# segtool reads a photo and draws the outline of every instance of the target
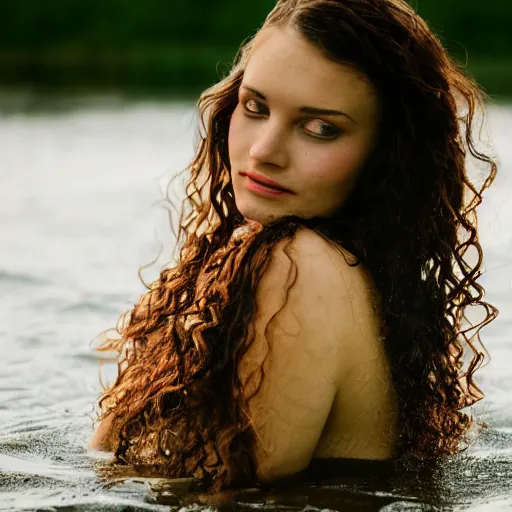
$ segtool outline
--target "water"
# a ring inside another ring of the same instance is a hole
[[[113,326],[119,314],[131,306],[143,290],[136,269],[152,260],[163,243],[161,262],[171,259],[172,236],[167,232],[162,211],[153,205],[161,198],[160,188],[177,171],[184,167],[192,155],[194,117],[191,105],[167,103],[131,103],[113,98],[36,102],[20,96],[15,107],[5,102],[0,113],[0,351],[0,510],[80,511],[91,510],[179,510],[176,494],[189,495],[187,510],[208,510],[199,493],[162,488],[161,482],[133,479],[106,487],[95,469],[103,456],[86,451],[93,429],[94,405],[99,390],[97,358],[89,344],[100,331]],[[512,125],[512,106],[491,107],[490,123],[502,169],[493,188],[488,192],[481,216],[481,237],[486,253],[487,272],[484,278],[488,299],[502,310],[499,319],[484,331],[484,340],[493,360],[480,374],[480,383],[488,395],[473,411],[490,426],[466,453],[453,459],[434,477],[390,481],[381,476],[346,476],[321,487],[300,485],[272,494],[246,491],[235,496],[240,511],[261,508],[276,510],[512,510],[512,375],[507,362],[512,355],[509,339],[512,323],[512,233],[509,220],[512,214],[512,147],[509,142]],[[143,273],[148,281],[156,276],[158,264]]]

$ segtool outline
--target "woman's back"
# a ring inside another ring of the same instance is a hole
[[[259,477],[264,480],[305,469],[313,457],[386,459],[394,454],[398,411],[383,341],[378,297],[370,278],[361,265],[352,266],[348,263],[354,257],[338,249],[312,230],[301,228],[291,241],[284,239],[273,248],[269,265],[258,286],[254,326],[255,338],[242,362],[242,381],[247,380],[249,384],[247,392],[251,393],[250,374],[263,364],[263,378],[259,392],[249,401],[249,411],[257,439],[255,450]]]

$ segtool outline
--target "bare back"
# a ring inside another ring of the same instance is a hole
[[[397,428],[397,408],[387,359],[381,337],[381,323],[374,286],[363,266],[349,266],[346,256],[313,231],[300,228],[294,240],[281,242],[273,249],[271,262],[257,290],[257,314],[254,321],[255,339],[241,365],[242,380],[248,376],[257,364],[264,363],[264,376],[260,391],[248,402],[256,440],[255,457],[260,479],[269,480],[305,469],[313,458],[346,458],[387,459],[393,455]]]

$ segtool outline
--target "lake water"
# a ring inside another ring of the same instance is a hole
[[[170,491],[157,486],[158,482],[134,479],[106,486],[95,469],[102,457],[86,450],[93,431],[94,407],[99,388],[98,360],[89,343],[102,330],[114,326],[119,314],[129,308],[143,291],[136,270],[153,260],[162,245],[161,263],[171,259],[172,236],[166,226],[166,213],[156,204],[161,199],[161,189],[175,172],[181,170],[191,157],[195,115],[191,105],[174,103],[130,102],[114,98],[36,100],[26,95],[1,102],[0,117],[0,511],[208,510],[206,505],[179,506]],[[239,493],[237,510],[512,510],[512,347],[509,341],[512,333],[512,106],[490,108],[490,125],[502,169],[481,210],[481,237],[486,253],[486,273],[483,279],[488,299],[502,311],[499,318],[482,333],[492,359],[479,374],[479,381],[487,396],[474,410],[475,415],[489,426],[465,454],[453,458],[435,477],[410,481],[351,474],[321,487],[304,485],[270,495],[253,492]],[[142,272],[147,281],[155,278],[159,263]],[[190,502],[200,503],[200,496],[191,495]]]

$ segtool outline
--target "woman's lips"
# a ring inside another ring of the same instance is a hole
[[[254,193],[265,196],[270,197],[285,196],[288,192],[262,184],[259,182],[254,180],[247,175],[244,175],[244,184],[247,189]]]
[[[254,183],[261,185],[266,189],[270,191],[271,190],[276,192],[285,193],[293,193],[292,191],[271,180],[251,171],[241,171],[240,174],[241,176],[246,177]]]

